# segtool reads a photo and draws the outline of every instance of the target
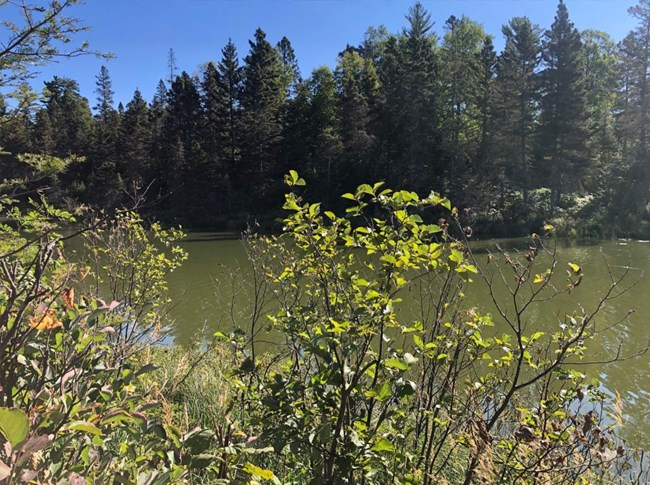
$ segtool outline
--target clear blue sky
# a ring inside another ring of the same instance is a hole
[[[170,47],[174,49],[179,70],[197,73],[201,64],[221,58],[221,49],[230,37],[236,45],[241,60],[248,52],[248,42],[257,27],[262,27],[273,44],[286,35],[293,44],[304,77],[308,76],[312,69],[321,65],[334,66],[337,54],[348,44],[358,45],[369,26],[385,25],[391,33],[400,31],[406,24],[404,16],[414,1],[388,0],[87,0],[86,4],[75,7],[71,12],[92,28],[82,35],[94,49],[113,52],[117,58],[108,62],[94,57],[83,57],[48,66],[36,80],[34,86],[40,90],[43,82],[55,75],[71,77],[79,82],[82,94],[94,104],[95,76],[104,62],[107,66],[112,79],[116,102],[128,102],[137,86],[149,101],[159,79],[167,77],[167,55]],[[497,49],[502,47],[501,25],[512,17],[525,15],[545,29],[551,25],[557,5],[556,0],[423,0],[425,7],[431,12],[437,34],[441,34],[445,20],[451,15],[460,16],[464,14],[483,25],[486,32],[494,36]],[[607,31],[617,42],[636,24],[627,13],[627,7],[637,4],[636,0],[566,0],[571,18],[580,30],[590,28]]]

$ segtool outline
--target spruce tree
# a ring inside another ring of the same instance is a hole
[[[566,5],[560,0],[554,22],[549,30],[545,33],[543,45],[543,55],[544,69],[541,74],[542,88],[541,110],[540,169],[544,170],[547,181],[551,188],[551,206],[557,205],[563,189],[578,189],[580,180],[589,162],[587,147],[587,121],[584,60],[580,35],[570,20]]]
[[[501,29],[505,39],[505,47],[498,60],[497,67],[495,110],[497,131],[496,135],[498,164],[502,177],[501,184],[507,183],[522,191],[524,202],[528,202],[528,193],[532,183],[530,174],[533,162],[535,136],[537,128],[536,115],[539,95],[538,67],[541,60],[541,50],[540,29],[525,17],[515,17]]]
[[[120,149],[126,186],[135,189],[144,189],[146,184],[150,183],[153,176],[151,172],[151,160],[150,153],[152,140],[151,119],[149,104],[144,100],[140,91],[136,88],[132,100],[127,103],[121,126],[121,140]]]
[[[240,98],[243,76],[242,69],[239,65],[238,55],[234,44],[230,39],[222,51],[222,58],[218,64],[218,78],[221,96],[220,108],[221,112],[220,116],[223,121],[222,152],[222,157],[227,175],[232,180],[234,176],[234,171],[239,170],[240,150],[239,130],[240,126]]]
[[[100,72],[96,77],[96,87],[95,91],[97,104],[95,106],[96,113],[92,141],[92,152],[89,160],[91,167],[91,172],[89,182],[91,192],[95,201],[105,206],[114,206],[124,194],[125,187],[123,181],[122,167],[119,162],[118,147],[120,143],[120,115],[113,107],[113,95],[112,84],[108,70],[105,66],[101,66]]]
[[[287,90],[287,97],[291,98],[296,95],[298,87],[302,81],[302,77],[300,71],[294,49],[287,37],[283,37],[278,43],[276,47],[281,58],[284,72],[284,79],[283,81]]]
[[[446,21],[445,32],[440,50],[440,67],[442,114],[441,125],[444,133],[443,140],[446,160],[448,160],[449,190],[459,198],[467,191],[460,191],[467,179],[468,163],[476,151],[480,142],[479,132],[476,128],[476,123],[479,116],[477,102],[480,86],[479,79],[481,66],[479,60],[485,34],[481,26],[464,16],[459,19],[453,16]]]
[[[285,73],[280,55],[267,40],[263,30],[257,28],[253,40],[249,41],[250,51],[244,60],[244,78],[241,96],[242,124],[241,135],[241,169],[239,183],[240,187],[252,192],[259,203],[271,190],[280,175],[277,171],[277,162],[282,139],[284,104],[286,98]]]
[[[338,182],[342,191],[349,191],[362,180],[367,180],[374,169],[374,150],[376,146],[375,124],[377,111],[377,101],[379,93],[379,80],[375,67],[371,60],[366,60],[355,50],[347,50],[340,55],[335,73],[338,87],[338,113],[340,136],[344,154],[336,174],[331,177]]]
[[[169,179],[172,195],[170,199],[177,211],[195,210],[199,207],[203,208],[209,188],[209,182],[204,175],[206,173],[205,158],[202,148],[202,111],[200,94],[194,79],[184,70],[174,81],[168,94],[167,107],[163,128],[165,153],[164,154],[165,169],[162,176]]]
[[[404,163],[399,168],[406,173],[407,186],[417,189],[421,188],[436,175],[440,175],[444,169],[439,155],[440,135],[438,127],[440,116],[439,73],[436,50],[436,38],[432,31],[433,25],[430,15],[421,3],[417,2],[410,10],[406,17],[409,24],[404,33],[403,81],[405,94],[401,118],[405,143]]]

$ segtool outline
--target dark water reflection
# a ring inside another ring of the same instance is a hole
[[[627,280],[617,286],[617,291],[635,282],[633,288],[606,304],[596,321],[597,329],[604,329],[612,323],[622,320],[615,328],[602,332],[590,345],[590,358],[599,361],[608,361],[619,352],[623,356],[635,354],[647,346],[650,336],[650,243],[635,241],[581,241],[558,245],[557,250],[560,272],[564,272],[568,262],[573,262],[583,267],[584,281],[570,295],[564,294],[550,301],[534,305],[529,310],[527,323],[529,332],[556,329],[560,319],[574,311],[579,312],[581,305],[587,310],[593,309],[610,284],[610,272],[616,277],[629,267]],[[169,282],[171,295],[176,303],[171,313],[176,322],[172,333],[177,343],[187,344],[202,331],[209,335],[218,330],[229,331],[233,321],[245,325],[246,317],[230,311],[232,306],[238,309],[245,308],[250,297],[242,293],[238,284],[252,277],[243,244],[229,235],[214,233],[193,233],[181,244],[189,252],[189,259],[180,270],[172,274]],[[613,396],[618,392],[623,399],[626,418],[624,437],[639,446],[650,450],[650,358],[650,353],[637,358],[600,365],[583,366],[582,370],[589,375],[598,378],[606,392]],[[482,283],[477,280],[466,292],[467,305],[476,305],[484,312],[492,313],[498,326],[495,310]],[[527,240],[516,239],[497,241],[503,247],[513,251],[527,248]],[[494,247],[495,241],[476,243],[476,256],[479,263],[486,260],[486,248]],[[506,288],[502,285],[496,289],[500,298],[507,298]],[[645,271],[648,277],[640,278]],[[635,311],[624,319],[630,310]],[[503,325],[497,330],[506,331]]]

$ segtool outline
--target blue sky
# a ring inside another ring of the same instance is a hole
[[[43,82],[55,75],[71,77],[79,82],[82,94],[94,104],[95,77],[103,63],[108,67],[112,79],[116,102],[128,102],[137,86],[149,101],[159,79],[167,77],[167,56],[169,48],[174,48],[179,70],[198,73],[200,64],[221,58],[221,49],[231,37],[242,60],[248,50],[248,42],[257,27],[262,27],[273,44],[286,35],[294,46],[303,76],[307,76],[313,68],[323,65],[334,66],[337,54],[348,44],[358,45],[369,26],[385,25],[390,32],[398,32],[406,25],[405,14],[414,2],[397,0],[87,0],[86,4],[75,6],[71,12],[92,28],[80,37],[89,41],[94,49],[115,54],[116,58],[108,61],[89,56],[64,61],[44,69],[33,85],[40,90]],[[431,12],[437,34],[441,34],[445,20],[451,15],[460,16],[464,14],[483,25],[486,31],[494,36],[497,48],[502,47],[501,27],[510,17],[526,15],[543,28],[548,28],[552,23],[557,4],[556,0],[423,0],[425,7]],[[571,18],[579,29],[591,28],[606,31],[616,40],[620,40],[636,23],[627,13],[627,8],[638,3],[634,0],[566,0]]]

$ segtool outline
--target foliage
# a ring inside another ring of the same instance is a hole
[[[94,294],[105,294],[113,300],[121,302],[119,308],[112,313],[111,324],[115,330],[111,337],[114,344],[114,354],[127,356],[139,351],[166,336],[167,329],[165,324],[166,310],[171,301],[167,295],[167,275],[179,267],[187,257],[187,253],[175,243],[185,236],[179,228],[165,229],[157,222],[145,227],[141,218],[135,212],[121,212],[84,234],[85,246],[90,277],[86,280]]]
[[[577,233],[643,237],[648,227],[645,209],[649,200],[650,172],[647,168],[647,129],[648,1],[642,0],[628,11],[638,25],[617,45],[604,32],[575,30],[566,3],[559,1],[555,22],[545,30],[523,17],[506,18],[501,32],[487,33],[467,16],[451,16],[437,31],[430,14],[419,1],[408,10],[404,29],[390,34],[385,28],[371,28],[359,46],[347,45],[338,55],[334,73],[321,66],[302,79],[292,44],[285,36],[274,45],[261,28],[256,31],[241,61],[233,41],[223,46],[221,59],[208,60],[199,76],[179,73],[173,58],[167,84],[161,80],[153,100],[144,100],[137,90],[124,110],[114,106],[110,77],[104,67],[97,77],[97,104],[81,97],[76,81],[57,77],[47,82],[40,105],[33,104],[39,97],[26,86],[20,86],[16,101],[0,101],[0,115],[10,115],[0,127],[0,145],[13,154],[3,158],[0,170],[6,179],[14,176],[16,153],[39,153],[62,158],[72,154],[85,158],[85,165],[73,165],[53,183],[52,203],[80,203],[111,209],[128,203],[134,192],[145,191],[155,206],[146,208],[168,223],[208,228],[243,228],[250,219],[269,227],[280,199],[282,174],[292,167],[314,180],[312,197],[341,206],[332,195],[351,190],[366,179],[378,179],[409,190],[443,189],[463,207],[472,207],[482,234],[514,236],[536,231],[545,218],[566,219],[566,201],[593,196],[592,208],[566,220],[581,226]],[[551,188],[550,215],[541,216],[530,194],[545,188]],[[503,35],[503,49],[496,53],[492,36]],[[12,108],[18,102],[31,108],[18,114]],[[69,25],[59,16],[60,26],[80,27],[76,21]],[[626,220],[611,224],[623,210]],[[65,9],[75,2],[60,2]]]
[[[269,316],[271,325],[266,331],[235,340],[241,361],[233,373],[233,386],[242,393],[240,407],[246,410],[244,429],[258,437],[259,446],[272,446],[278,456],[273,472],[293,482],[330,483],[431,483],[444,476],[457,482],[526,482],[539,479],[571,484],[584,474],[608,475],[610,465],[626,452],[614,440],[611,427],[604,424],[604,395],[571,365],[586,358],[586,341],[595,333],[594,318],[608,299],[615,297],[622,278],[616,278],[594,311],[580,310],[562,317],[555,332],[538,332],[528,322],[530,308],[560,293],[568,293],[583,280],[580,266],[572,263],[567,271],[567,287],[557,289],[557,263],[538,235],[532,239],[530,250],[520,257],[503,252],[488,259],[494,269],[482,269],[459,237],[467,230],[457,225],[457,210],[436,192],[423,199],[413,192],[385,189],[382,183],[361,186],[342,197],[350,201],[345,218],[304,201],[298,193],[306,183],[293,171],[284,179],[292,191],[286,195],[283,236],[264,238],[255,243],[259,269],[266,277],[279,311]],[[498,317],[511,328],[508,334],[495,334],[491,316],[463,307],[464,284],[478,277],[484,280],[496,306]],[[509,281],[511,272],[516,284],[504,283],[512,301],[506,306],[499,297],[495,275]],[[261,358],[255,348],[265,341],[273,342],[271,357]],[[425,220],[439,218],[436,225]]]
[[[215,455],[200,454],[209,445],[201,428],[182,431],[176,424],[181,419],[165,419],[164,399],[155,400],[157,385],[148,375],[157,367],[133,357],[132,353],[151,338],[152,327],[160,323],[162,306],[166,303],[164,276],[186,257],[172,242],[181,234],[175,230],[164,230],[154,224],[150,232],[143,227],[141,219],[128,212],[118,214],[115,219],[92,220],[70,234],[63,235],[57,232],[60,226],[79,222],[71,213],[55,208],[42,199],[22,208],[5,198],[2,207],[4,216],[12,222],[1,225],[2,241],[0,257],[0,446],[0,483],[78,483],[81,479],[102,482],[111,475],[113,483],[139,483],[158,484],[183,481],[190,471],[206,468],[218,459]],[[101,272],[106,284],[100,288],[122,299],[108,303],[83,287],[90,269],[80,261],[73,263],[66,258],[66,242],[82,233],[97,245],[89,250],[98,259],[110,256],[109,264],[116,265]],[[169,250],[168,258],[159,245]]]

